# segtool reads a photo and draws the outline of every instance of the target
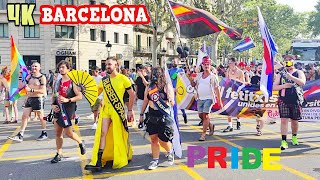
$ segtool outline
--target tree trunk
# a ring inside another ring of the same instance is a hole
[[[155,29],[153,29],[153,33],[152,44],[152,66],[155,67],[156,67],[158,63],[157,62],[157,48],[158,44],[157,39],[157,30]]]
[[[212,40],[211,53],[211,58],[218,66],[220,63],[220,61],[218,59],[218,37],[220,33],[214,33],[213,36]]]

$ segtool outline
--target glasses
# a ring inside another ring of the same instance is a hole
[[[288,67],[294,66],[293,65],[293,61],[291,60],[286,60],[285,62],[285,66]]]

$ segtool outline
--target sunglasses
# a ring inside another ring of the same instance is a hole
[[[288,67],[292,67],[293,65],[293,61],[291,60],[289,60],[285,62],[285,66]]]

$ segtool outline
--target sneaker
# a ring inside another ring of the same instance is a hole
[[[91,128],[91,129],[95,130],[97,127],[97,123],[94,123]]]
[[[158,166],[158,162],[155,161],[151,161],[149,167],[148,168],[149,170],[153,170],[157,168]]]
[[[61,161],[61,156],[57,153],[53,159],[52,158],[51,163],[59,163],[57,162]]]
[[[292,136],[292,145],[296,145],[294,146],[299,145],[299,143],[297,139],[297,136]]]
[[[172,152],[167,154],[166,157],[168,158],[167,162],[168,160],[169,165],[173,165],[174,163],[174,153],[172,150]]]
[[[47,132],[42,132],[41,134],[37,139],[37,141],[42,141],[48,139]]]
[[[241,126],[241,123],[239,122],[237,122],[237,130],[240,130]]]
[[[225,132],[232,132],[233,131],[233,127],[229,126],[227,128],[222,131]]]
[[[84,143],[84,140],[82,140],[82,144],[80,145],[79,143],[79,147],[80,149],[81,155],[84,155],[86,152],[86,147]]]
[[[262,134],[262,133],[259,129],[256,134],[257,136],[261,136]]]
[[[22,142],[23,141],[23,137],[20,132],[15,136],[11,137],[10,136],[7,138],[17,142]]]
[[[281,150],[284,150],[288,148],[288,144],[287,141],[283,140],[281,142],[281,147],[280,145]]]
[[[184,123],[187,124],[188,120],[187,121],[187,116],[185,115],[183,116],[184,120]]]

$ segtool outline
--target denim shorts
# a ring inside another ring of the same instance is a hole
[[[211,109],[213,105],[213,100],[211,99],[208,99],[204,100],[199,100],[197,101],[197,105],[198,113],[209,113],[207,114],[211,113]]]

